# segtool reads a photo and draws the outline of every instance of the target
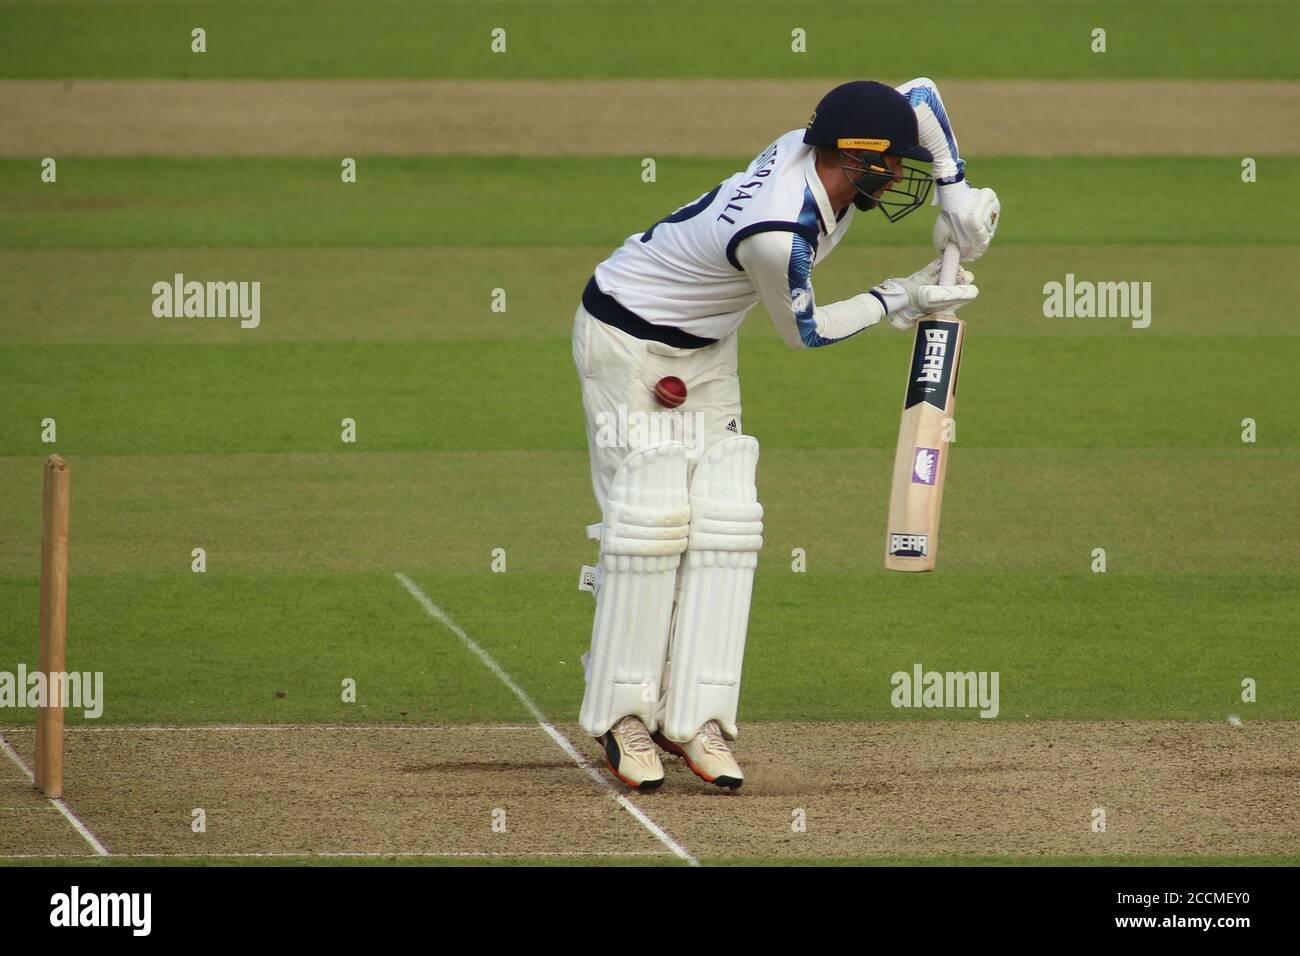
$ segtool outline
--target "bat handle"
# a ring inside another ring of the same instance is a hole
[[[943,250],[938,284],[945,286],[954,285],[959,264],[959,249],[955,243],[948,243]]]

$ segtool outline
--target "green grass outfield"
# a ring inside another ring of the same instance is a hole
[[[327,246],[444,246],[597,244],[610,248],[739,171],[767,144],[758,142],[753,154],[719,158],[672,157],[659,160],[655,184],[641,182],[641,157],[359,157],[358,183],[341,183],[339,158],[59,159],[57,188],[41,182],[39,160],[0,159],[0,248],[149,248]],[[1259,181],[1242,183],[1240,157],[1055,157],[1048,159],[979,156],[967,164],[973,184],[994,183],[1006,210],[998,235],[999,248],[1053,244],[1195,244],[1275,246],[1300,243],[1300,156],[1258,156]],[[875,228],[854,227],[842,246],[927,244],[934,216],[919,212],[893,225],[876,216]]]
[[[40,183],[39,156],[0,159],[0,620],[0,671],[36,665],[41,460],[65,454],[74,472],[69,668],[106,673],[105,724],[520,723],[531,719],[516,697],[407,593],[394,573],[405,573],[498,661],[554,722],[576,719],[593,601],[576,587],[579,566],[595,559],[582,527],[597,519],[568,330],[591,268],[618,244],[743,166],[764,143],[729,145],[730,156],[661,156],[653,185],[640,182],[640,157],[358,157],[358,183],[341,184],[338,158],[58,158],[58,184]],[[992,252],[973,266],[983,294],[971,308],[938,574],[894,575],[881,567],[887,500],[909,337],[885,327],[817,352],[790,353],[758,308],[740,336],[745,430],[761,440],[765,543],[754,594],[741,721],[974,720],[973,712],[892,709],[890,674],[911,668],[1000,671],[1001,720],[1300,720],[1300,425],[1295,367],[1300,366],[1300,158],[1224,143],[1222,156],[966,157],[972,182],[996,186],[1006,210]],[[0,0],[0,79],[377,78],[828,78],[867,61],[874,76],[979,79],[1296,79],[1300,5],[1289,2],[926,2],[911,4],[728,2],[110,2]],[[929,260],[930,210],[895,225],[867,216],[816,274],[819,301],[839,300]],[[235,320],[155,319],[151,286],[180,272],[190,279],[261,281],[262,326],[245,332]],[[1142,856],[704,859],[713,864],[949,865],[1296,865],[1296,857]],[[1152,323],[1043,317],[1043,286],[1066,278],[1152,283]],[[676,864],[671,856],[667,857],[88,858],[77,865]],[[508,28],[509,54],[490,54],[488,30]],[[192,27],[208,29],[208,54],[188,52]],[[0,710],[0,726],[28,724],[31,710]],[[789,53],[792,28],[808,30],[809,53]],[[1240,182],[1242,155],[1258,159],[1258,182]],[[1108,30],[1108,53],[1089,52],[1092,28]],[[342,418],[357,420],[358,443],[339,442]],[[58,443],[39,440],[44,418],[58,420]],[[207,573],[190,572],[193,548],[207,550]],[[1093,549],[1107,550],[1107,573],[1090,573]],[[1258,682],[1258,702],[1240,701],[1242,679]],[[507,573],[491,572],[494,548],[506,549]],[[357,681],[356,703],[339,699],[344,678]],[[807,573],[791,572],[793,549],[807,552]],[[1257,422],[1258,441],[1241,442],[1244,418]],[[506,313],[489,308],[495,288],[508,294]]]
[[[822,77],[868,59],[875,75],[905,77],[928,74],[953,78],[1293,78],[1300,74],[1294,48],[1300,9],[1292,2],[1019,2],[916,2],[907,4],[844,2],[470,2],[305,0],[189,2],[5,2],[0,2],[0,77],[262,77],[664,77]],[[190,53],[190,31],[198,25],[208,30],[207,54]],[[490,30],[507,29],[507,53],[489,52]],[[807,30],[807,53],[791,53],[791,30]],[[1107,53],[1092,53],[1092,30],[1107,29]]]
[[[0,661],[33,663],[40,459],[55,450],[73,462],[75,480],[71,667],[107,672],[109,722],[484,721],[526,719],[515,699],[409,598],[392,573],[408,572],[560,721],[576,712],[592,602],[574,587],[578,565],[593,558],[580,529],[596,517],[567,334],[578,292],[596,260],[735,162],[692,158],[649,187],[617,158],[546,161],[536,178],[510,159],[378,160],[363,186],[339,186],[329,165],[312,160],[65,160],[58,187],[36,185],[29,163],[3,162],[0,276],[13,291],[0,323],[0,497],[0,537],[19,544],[0,553]],[[755,592],[744,719],[890,719],[889,674],[912,665],[1001,671],[1004,719],[1300,719],[1300,658],[1291,631],[1300,614],[1300,436],[1291,368],[1300,363],[1300,317],[1264,303],[1295,301],[1296,159],[1271,160],[1276,174],[1250,187],[1237,182],[1233,160],[1208,158],[1134,160],[1151,177],[1109,185],[1110,162],[981,160],[1013,209],[988,260],[975,264],[984,296],[971,311],[958,438],[946,496],[942,572],[922,577],[886,574],[879,560],[907,337],[881,327],[829,350],[789,353],[759,309],[741,334],[746,429],[760,437],[768,541]],[[924,215],[895,228],[867,217],[817,275],[823,302],[924,262]],[[178,271],[197,278],[262,280],[262,327],[242,332],[232,320],[154,319],[150,286]],[[1066,275],[1153,281],[1153,324],[1043,318],[1042,284]],[[465,233],[456,220],[501,184],[522,192],[506,230]],[[1052,217],[1067,176],[1083,186],[1066,220]],[[1260,681],[1259,703],[1239,703],[1244,676]],[[339,443],[341,418],[358,420],[359,443]],[[358,679],[359,702],[339,702],[342,678]],[[43,418],[58,420],[58,445],[39,442]],[[207,574],[189,572],[192,548],[208,549]],[[493,287],[508,289],[507,313],[488,310]],[[1241,443],[1242,418],[1258,421],[1259,442]],[[1109,553],[1105,576],[1088,571],[1096,547]],[[806,549],[809,572],[790,572],[792,549]],[[507,549],[508,572],[490,573],[495,547]],[[590,199],[588,176],[617,204]]]

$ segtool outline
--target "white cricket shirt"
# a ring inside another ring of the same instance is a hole
[[[885,312],[876,297],[865,294],[824,308],[815,306],[810,270],[834,249],[846,232],[857,209],[850,204],[837,219],[815,167],[816,149],[803,143],[803,128],[783,134],[745,168],[641,233],[634,234],[594,271],[598,289],[647,322],[672,327],[701,338],[718,340],[734,332],[761,298],[788,344],[794,347],[814,347],[831,343],[877,323]]]

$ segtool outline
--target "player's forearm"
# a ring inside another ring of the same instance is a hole
[[[801,336],[808,347],[815,347],[840,341],[879,323],[885,314],[885,309],[875,296],[866,293],[844,300],[817,307],[799,325]]]
[[[885,315],[884,308],[874,296],[863,294],[846,300],[798,311],[778,300],[772,301],[765,300],[765,305],[787,344],[793,349],[818,348],[837,343],[877,324]]]
[[[921,146],[930,151],[933,157],[933,176],[939,184],[941,199],[947,185],[959,183],[964,177],[963,163],[960,156],[954,129],[935,83],[927,77],[921,77],[897,87],[908,99],[917,115],[919,139]]]
[[[885,308],[877,298],[865,293],[846,300],[822,306],[816,304],[807,263],[811,254],[802,238],[788,233],[765,233],[746,239],[737,250],[738,259],[745,268],[760,298],[787,344],[793,349],[822,347],[845,339],[878,323],[885,316]]]
[[[986,251],[995,231],[1000,208],[996,193],[987,188],[975,189],[965,180],[965,165],[960,156],[955,132],[936,85],[931,79],[922,76],[896,88],[907,97],[917,116],[919,143],[933,155],[933,176],[936,182],[941,213],[934,230],[934,246],[941,253],[948,242],[957,243],[963,262],[978,259]]]

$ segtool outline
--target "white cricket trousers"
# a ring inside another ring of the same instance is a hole
[[[579,375],[586,419],[593,489],[603,517],[608,492],[617,469],[627,455],[636,448],[665,441],[681,441],[687,447],[688,481],[700,457],[714,443],[743,433],[737,362],[737,334],[700,349],[679,348],[637,338],[600,321],[579,305],[573,329],[573,357]],[[687,385],[687,402],[671,412],[656,402],[653,391],[655,384],[666,375],[678,377]]]

